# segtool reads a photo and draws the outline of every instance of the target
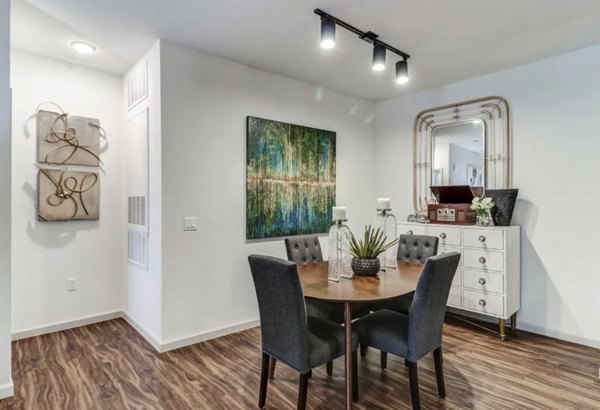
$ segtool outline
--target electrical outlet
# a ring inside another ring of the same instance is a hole
[[[76,287],[76,278],[72,277],[67,279],[67,291],[71,292],[77,290]]]
[[[184,217],[184,231],[196,231],[197,229],[197,217]]]

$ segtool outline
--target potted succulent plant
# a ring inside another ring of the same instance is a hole
[[[376,230],[370,226],[365,226],[365,230],[363,239],[357,240],[353,233],[351,233],[350,252],[353,257],[351,264],[352,269],[355,275],[362,276],[373,276],[377,275],[380,269],[380,262],[378,255],[395,245],[398,241],[398,238],[386,244],[387,238],[379,228]]]

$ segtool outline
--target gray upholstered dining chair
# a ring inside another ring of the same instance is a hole
[[[424,264],[428,258],[437,255],[439,242],[439,238],[433,236],[419,235],[401,235],[399,239],[397,254],[397,259],[412,262]],[[407,314],[411,306],[414,292],[406,295],[386,301],[375,303],[371,305],[371,310],[376,311],[382,309],[386,309]]]
[[[430,257],[426,262],[418,282],[410,310],[408,315],[401,313],[383,309],[361,319],[354,323],[353,327],[359,334],[361,346],[371,346],[384,352],[405,358],[408,368],[413,409],[420,409],[417,364],[418,360],[433,350],[439,397],[445,397],[445,389],[443,373],[442,344],[443,325],[447,302],[452,282],[460,260],[460,253],[453,252],[437,256]]]
[[[268,381],[269,361],[271,357],[285,363],[300,373],[299,382],[298,409],[304,409],[306,405],[309,376],[311,369],[334,360],[345,354],[345,329],[336,323],[316,317],[307,317],[303,293],[296,264],[282,259],[266,256],[252,255],[248,257],[258,302],[261,326],[262,350],[262,365],[259,398],[259,408],[265,407]],[[352,337],[353,345],[353,375],[356,375],[356,350],[358,346],[358,335]],[[354,400],[358,399],[357,377],[353,376],[355,391]]]

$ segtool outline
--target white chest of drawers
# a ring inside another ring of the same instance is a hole
[[[462,255],[459,267],[455,275],[447,306],[499,319],[501,338],[505,337],[504,327],[506,319],[511,319],[511,326],[515,326],[516,314],[520,307],[520,226],[494,227],[487,227],[434,224],[398,223],[398,234],[414,234],[434,236],[439,238],[438,254],[456,251]]]

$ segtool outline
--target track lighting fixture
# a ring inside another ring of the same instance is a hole
[[[401,51],[378,39],[378,35],[370,31],[364,32],[351,25],[328,14],[319,9],[315,9],[314,12],[321,17],[321,47],[325,49],[331,49],[335,47],[335,35],[336,25],[356,34],[360,39],[373,45],[373,56],[372,69],[375,71],[383,71],[386,67],[386,53],[389,51],[403,58],[396,63],[396,83],[400,84],[404,84],[409,81],[408,72],[408,60],[411,56]]]
[[[386,60],[386,49],[384,45],[376,41],[373,48],[373,62],[372,69],[375,71],[381,71],[385,69],[386,65],[385,66]]]
[[[335,47],[335,31],[336,25],[334,20],[324,15],[321,19],[321,47],[325,49],[331,49]]]
[[[408,70],[408,64],[406,60],[401,60],[396,63],[396,83],[399,84],[404,84],[408,82],[409,81]]]

